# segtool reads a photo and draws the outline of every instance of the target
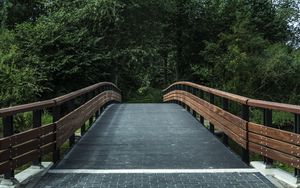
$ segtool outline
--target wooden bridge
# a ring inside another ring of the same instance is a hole
[[[15,177],[16,172],[31,165],[42,168],[43,160],[51,155],[54,166],[34,185],[38,187],[275,187],[269,180],[274,179],[274,175],[268,179],[260,174],[258,170],[249,166],[253,155],[257,158],[261,156],[266,167],[272,167],[274,162],[283,163],[295,169],[294,178],[296,186],[300,172],[300,106],[256,100],[236,95],[188,82],[176,82],[163,91],[163,98],[164,104],[121,104],[121,92],[113,83],[103,82],[54,99],[23,105],[0,109],[0,116],[3,120],[3,137],[0,141],[0,173],[3,174],[2,186],[8,186],[16,184]],[[293,132],[281,130],[273,127],[272,122],[273,111],[282,111],[292,114],[295,118]],[[14,119],[18,114],[32,112],[32,128],[16,134],[14,124]],[[261,111],[263,121],[254,123],[250,116],[253,109]],[[43,125],[42,120],[43,114],[47,111],[52,117],[52,123]],[[66,155],[60,156],[61,149],[65,147],[68,142],[70,150]],[[228,147],[234,145],[235,153]]]

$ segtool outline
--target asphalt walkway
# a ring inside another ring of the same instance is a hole
[[[236,155],[227,148],[213,135],[185,110],[176,104],[116,104],[109,107],[86,134],[73,148],[55,168],[45,175],[37,185],[37,187],[149,187],[251,187],[274,187],[269,181],[253,169],[251,169]]]

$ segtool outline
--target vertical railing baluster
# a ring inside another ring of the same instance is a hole
[[[268,109],[264,109],[263,112],[264,117],[263,120],[265,122],[263,122],[265,126],[272,127],[272,110]],[[264,162],[267,168],[269,168],[273,166],[273,160],[267,157],[264,157]]]
[[[100,109],[96,109],[98,110],[95,112],[95,117],[97,120],[100,115]],[[95,97],[100,93],[97,92],[96,91],[94,97]],[[114,90],[114,87],[110,86],[112,87],[111,90]],[[94,90],[97,91],[98,91],[98,89]]]
[[[89,119],[89,128],[93,123],[93,117],[92,115]]]
[[[83,101],[81,105],[85,104],[88,100],[88,96],[89,95],[85,94],[81,96],[81,101]],[[80,131],[81,132],[80,135],[83,136],[86,132],[86,123],[84,122],[85,123],[81,126]]]
[[[42,110],[34,110],[33,113],[33,128],[37,128],[42,126]],[[36,166],[41,166],[41,164],[42,158],[40,157],[39,156],[38,160],[33,161],[33,165]]]
[[[57,122],[61,117],[62,112],[61,111],[61,105],[58,105],[54,107],[53,110],[53,123]],[[55,148],[53,152],[53,162],[56,163],[60,160],[60,150],[56,144],[55,147]],[[55,128],[56,126],[56,131],[58,131],[56,125]]]
[[[198,90],[198,88],[194,88],[193,86],[193,95],[197,97],[198,97],[199,88]],[[197,119],[197,114],[196,109],[193,109],[192,113],[195,118]]]
[[[187,91],[187,86],[186,85],[182,85],[182,87],[183,91]],[[186,109],[186,104],[183,102],[181,102],[183,108]]]
[[[204,92],[205,91],[201,90],[199,92],[199,97],[202,99],[204,99]],[[200,116],[200,122],[203,126],[204,124],[204,118],[201,114]]]
[[[85,123],[81,126],[80,130],[81,134],[79,135],[83,136],[86,132],[86,124]]]
[[[68,110],[67,108],[67,113],[71,113],[74,109],[74,100],[70,100],[71,101],[68,101],[67,106]],[[72,147],[75,143],[75,133],[73,133],[69,138],[69,147]]]
[[[248,134],[248,123],[246,125],[246,148],[242,148],[242,159],[245,163],[249,165],[250,161],[249,154]],[[250,107],[248,105],[244,104],[242,106],[242,118],[246,121],[248,122],[249,121],[250,117]]]
[[[222,98],[222,106],[223,110],[228,111],[229,107],[229,102],[227,98]],[[223,144],[227,146],[228,146],[228,137],[224,131],[223,133]]]
[[[95,118],[98,119],[100,115],[99,111],[98,109],[95,113]]]
[[[5,116],[7,117],[3,117],[3,137],[5,137],[12,136],[14,133],[13,120],[13,116]],[[12,179],[10,180],[14,179],[14,170],[11,169],[4,174],[4,179]]]
[[[191,87],[190,86],[186,86],[186,92],[191,93],[189,94],[193,93],[191,91]],[[186,109],[190,114],[191,110],[190,112],[190,106],[186,105]]]
[[[294,133],[300,134],[300,114],[295,114],[294,129]],[[294,171],[295,177],[297,178],[297,182],[300,182],[299,179],[300,181],[300,169],[295,168]]]
[[[186,105],[186,109],[190,114],[190,106]]]
[[[214,94],[210,93],[210,102],[213,106],[214,105],[215,99]],[[210,121],[209,123],[209,129],[211,133],[214,133],[214,126]]]

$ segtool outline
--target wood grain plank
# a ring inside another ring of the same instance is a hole
[[[34,161],[32,160],[37,160],[40,156],[39,150],[37,149],[32,151],[31,151],[22,155],[16,157],[12,159],[12,168],[15,169],[25,164]]]
[[[30,111],[43,109],[53,107],[55,105],[55,101],[51,99],[49,100],[41,101],[28,104],[26,104],[4,108],[0,109],[0,117],[2,117],[14,115],[20,113],[22,113]]]
[[[165,91],[173,86],[178,85],[182,85],[189,86],[194,88],[199,89],[206,92],[211,93],[217,96],[226,98],[232,101],[234,101],[242,104],[246,104],[249,98],[244,97],[239,95],[234,94],[211,88],[201,85],[190,82],[180,81],[182,82],[178,82],[174,83],[168,87],[164,90],[162,91]]]
[[[7,171],[11,169],[12,165],[11,166],[11,161],[5,161],[1,163],[0,164],[0,174],[3,174],[7,172]]]
[[[285,142],[296,145],[300,146],[300,135],[295,133],[290,132],[269,127],[262,125],[249,122],[248,127],[249,131],[254,133],[268,137]]]
[[[194,88],[199,89],[208,93],[211,93],[217,96],[229,99],[229,100],[237,102],[242,104],[246,104],[252,107],[256,107],[268,109],[276,110],[293,113],[298,114],[300,114],[300,107],[299,105],[295,105],[275,102],[252,99],[238,95],[227,92],[226,92],[211,88],[201,85],[189,82],[185,82],[181,81],[182,82],[175,82],[165,89],[162,91],[166,91],[170,88],[176,85],[182,85],[189,86]]]
[[[120,95],[118,94],[114,91],[105,91],[95,97],[81,106],[70,113],[61,119],[57,122],[56,121],[57,129],[57,138],[56,136],[57,143],[57,147],[61,146],[74,132],[78,129],[103,105],[107,102],[111,100],[120,100]]]
[[[192,99],[206,108],[213,112],[217,115],[221,116],[225,119],[231,122],[231,124],[233,124],[245,130],[246,129],[247,121],[246,121],[239,117],[226,111],[219,107],[211,104],[208,102],[193,95],[189,93],[184,91],[179,91],[177,90],[169,93],[171,94],[166,96],[167,97],[172,96],[172,93],[175,97],[177,95],[182,97],[184,98],[188,98]]]
[[[249,135],[249,141],[263,146],[266,147],[282,152],[296,157],[300,157],[300,147],[297,146],[293,144],[291,144],[274,139],[270,138],[250,132]]]
[[[243,133],[237,131],[236,130],[237,134],[233,131],[232,130],[233,125],[231,128],[231,129],[226,126],[224,126],[224,119],[220,121],[221,120],[216,119],[216,117],[214,113],[211,113],[206,109],[202,106],[202,107],[192,102],[190,98],[189,100],[186,96],[183,96],[179,94],[174,94],[174,97],[170,98],[170,100],[177,100],[185,103],[188,105],[199,114],[201,114],[206,119],[210,121],[221,130],[225,132],[225,134],[226,134],[236,142],[243,147],[246,148],[246,140],[244,139],[243,138],[247,137],[245,136],[246,132],[244,130],[240,129],[239,131],[243,131]]]
[[[10,159],[11,152],[10,149],[8,149],[0,151],[0,163],[6,161]]]
[[[300,159],[296,157],[283,153],[279,151],[262,146],[261,145],[250,142],[249,143],[249,150],[253,152],[257,153],[261,155],[272,159],[275,160],[285,163],[293,167],[300,169]]]
[[[222,116],[222,114],[216,113],[216,110],[212,111],[212,110],[217,107],[210,107],[207,105],[213,106],[215,106],[214,105],[207,103],[204,107],[203,103],[204,104],[203,102],[198,102],[203,99],[196,100],[198,99],[194,98],[190,98],[190,96],[184,95],[182,95],[186,93],[179,92],[174,95],[175,96],[174,99],[178,99],[185,103],[189,103],[188,104],[190,107],[192,103],[193,105],[193,110],[197,111],[197,109],[201,109],[202,113],[203,111],[208,114],[209,114],[210,117],[212,117],[219,122],[222,122],[222,125],[226,127],[236,134],[243,138],[246,138],[246,134],[247,134],[245,130],[240,127],[246,128],[246,121],[243,121],[243,125],[241,126],[237,126],[238,123],[233,123],[237,121],[230,121]],[[221,109],[217,109],[223,111],[225,111]],[[199,113],[199,114],[203,116],[203,114]],[[180,97],[181,99],[178,98]]]
[[[300,106],[296,105],[281,103],[266,101],[258,100],[254,99],[250,99],[247,103],[249,106],[262,108],[266,109],[277,110],[287,112],[298,114],[300,114]]]

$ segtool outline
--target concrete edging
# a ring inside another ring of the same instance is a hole
[[[291,174],[287,172],[277,168],[270,168],[265,165],[262,161],[254,161],[249,164],[256,169],[263,175],[268,179],[275,185],[278,187],[289,188],[296,188],[300,187],[300,183],[298,179]]]
[[[28,188],[34,187],[34,186],[39,180],[43,175],[47,173],[49,169],[53,166],[53,163],[51,162],[42,162],[41,166],[31,166],[28,168],[15,175],[15,179],[11,180],[9,180],[1,178],[0,181],[0,188],[13,188],[24,187],[26,186]]]

